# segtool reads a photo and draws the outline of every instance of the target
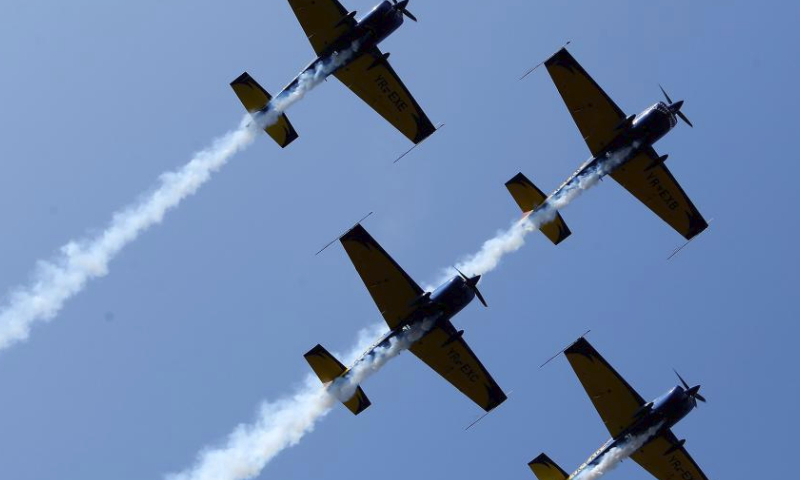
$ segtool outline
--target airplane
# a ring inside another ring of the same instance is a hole
[[[405,17],[417,22],[416,17],[407,10],[409,0],[397,1],[384,1],[359,20],[355,19],[356,11],[349,12],[336,0],[288,0],[318,57],[307,66],[277,97],[288,94],[298,85],[303,74],[317,71],[342,52],[355,49],[350,57],[328,74],[332,74],[413,142],[417,145],[437,130],[388,62],[389,53],[384,53],[378,48],[379,44],[402,25]],[[267,113],[274,98],[245,72],[232,82],[231,86],[250,114]],[[265,130],[282,148],[287,146],[299,136],[285,114],[281,114],[275,124],[266,126]]]
[[[469,277],[460,272],[432,292],[425,292],[417,284],[387,253],[359,223],[340,237],[340,241],[390,329],[382,338],[348,369],[319,344],[303,356],[327,389],[338,379],[344,379],[357,364],[398,340],[412,329],[418,329],[424,324],[423,330],[416,330],[422,335],[408,348],[411,352],[487,412],[493,410],[508,398],[463,339],[464,330],[456,330],[450,320],[476,297],[485,307],[487,302],[476,287],[481,275]],[[356,416],[372,404],[359,385],[352,397],[342,402]]]
[[[686,439],[679,440],[670,429],[699,405],[697,401],[706,402],[705,398],[699,393],[700,385],[691,387],[678,375],[681,383],[653,401],[647,402],[629,385],[585,339],[581,338],[564,351],[565,355],[612,436],[608,441],[575,472],[569,476],[545,454],[541,454],[529,463],[530,468],[539,480],[573,480],[588,468],[599,464],[610,450],[616,447],[621,448],[633,437],[650,435],[630,457],[659,480],[708,480],[705,475],[684,447]]]
[[[626,115],[598,85],[564,47],[543,63],[547,69],[591,153],[592,157],[581,165],[556,191],[547,198],[521,172],[505,184],[523,212],[529,215],[546,201],[559,196],[566,188],[573,187],[572,182],[586,172],[602,169],[679,233],[689,241],[708,227],[707,223],[665,165],[668,155],[659,155],[652,146],[677,125],[679,119],[691,127],[691,123],[682,110],[684,100],[673,102],[667,93],[661,88],[666,100],[652,105],[637,115]],[[549,238],[556,244],[570,235],[559,215],[550,229]]]

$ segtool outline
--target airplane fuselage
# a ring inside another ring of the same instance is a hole
[[[418,340],[439,323],[445,323],[462,310],[475,298],[475,293],[461,276],[455,276],[440,286],[431,293],[427,292],[414,301],[417,306],[401,323],[398,327],[390,331],[381,338],[356,361],[354,365],[374,354],[379,350],[386,349],[398,337],[403,336],[405,341],[412,343]],[[464,331],[460,331],[455,338],[449,340],[456,340]]]
[[[603,151],[584,162],[552,195],[557,195],[561,190],[570,185],[578,177],[590,171],[597,171],[603,176],[611,173],[639,154],[643,150],[652,146],[677,125],[677,119],[664,102],[658,102],[637,115],[632,115],[622,121],[617,128],[620,132]]]
[[[280,92],[279,96],[294,91],[304,74],[313,74],[317,72],[324,72],[325,77],[329,76],[358,58],[361,53],[370,51],[388,37],[404,23],[404,17],[401,11],[397,9],[388,1],[383,1],[358,21],[354,27],[331,44],[313,61],[289,84]],[[330,68],[325,69],[325,65],[333,65],[338,55],[348,55],[347,59]]]
[[[568,478],[572,480],[588,467],[599,463],[610,450],[616,447],[620,447],[632,439],[648,433],[648,439],[643,444],[667,431],[681,420],[693,410],[694,404],[692,398],[682,386],[676,386],[665,394],[644,405],[637,414],[637,418],[632,425],[614,438],[610,439]]]

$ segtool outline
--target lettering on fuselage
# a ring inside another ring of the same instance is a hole
[[[479,381],[479,376],[476,370],[468,363],[464,363],[461,359],[460,354],[451,348],[447,354],[453,363],[458,367],[460,372],[464,374],[470,381],[475,382]]]
[[[674,210],[678,208],[679,203],[672,195],[661,183],[659,179],[655,176],[655,172],[651,172],[647,177],[647,179],[650,184],[656,191],[659,198],[667,205],[670,210]]]
[[[378,75],[375,81],[380,90],[393,105],[394,105],[398,112],[403,112],[408,106],[399,93],[390,87],[389,83],[383,75]]]
[[[681,479],[686,480],[694,480],[693,474],[689,471],[688,471],[683,468],[681,460],[674,455],[672,455],[669,460],[669,462],[673,468],[675,472],[679,474]]]

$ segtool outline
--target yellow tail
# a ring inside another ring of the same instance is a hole
[[[547,199],[543,192],[536,187],[532,182],[521,173],[519,173],[505,184],[511,195],[524,213],[531,212],[544,203]],[[572,233],[559,213],[556,213],[554,220],[540,227],[541,232],[556,245],[565,239]]]
[[[265,90],[246,72],[245,72],[232,82],[231,86],[238,97],[249,113],[253,114],[266,108],[269,103],[272,99],[271,95]],[[285,114],[281,114],[276,123],[265,128],[265,132],[271,136],[282,148],[286,147],[293,141],[298,138],[298,135],[289,121]]]
[[[562,469],[543,453],[542,453],[528,464],[535,475],[539,480],[568,480],[568,475]]]
[[[346,368],[332,355],[321,345],[317,345],[304,355],[306,360],[322,382],[326,386],[346,372]],[[358,415],[372,404],[371,403],[359,385],[356,390],[355,394],[348,400],[342,403],[355,415]]]

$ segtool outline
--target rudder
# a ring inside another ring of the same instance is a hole
[[[321,345],[317,345],[304,355],[305,358],[313,370],[321,381],[326,387],[343,374],[347,370],[344,365],[340,362]],[[372,404],[359,385],[354,394],[349,400],[342,402],[354,415],[358,415]]]
[[[556,464],[546,455],[543,453],[527,464],[539,480],[567,480],[568,476],[567,473]]]
[[[519,173],[505,184],[510,193],[522,211],[526,213],[533,211],[547,200],[547,196],[526,177],[521,173]],[[556,213],[555,219],[541,226],[540,229],[544,235],[556,245],[571,235],[571,232],[564,221],[560,213]]]
[[[235,93],[247,110],[251,115],[264,110],[272,99],[271,95],[261,87],[246,71],[230,84]],[[275,123],[264,128],[265,132],[271,136],[283,149],[299,136],[285,114],[281,114]]]

